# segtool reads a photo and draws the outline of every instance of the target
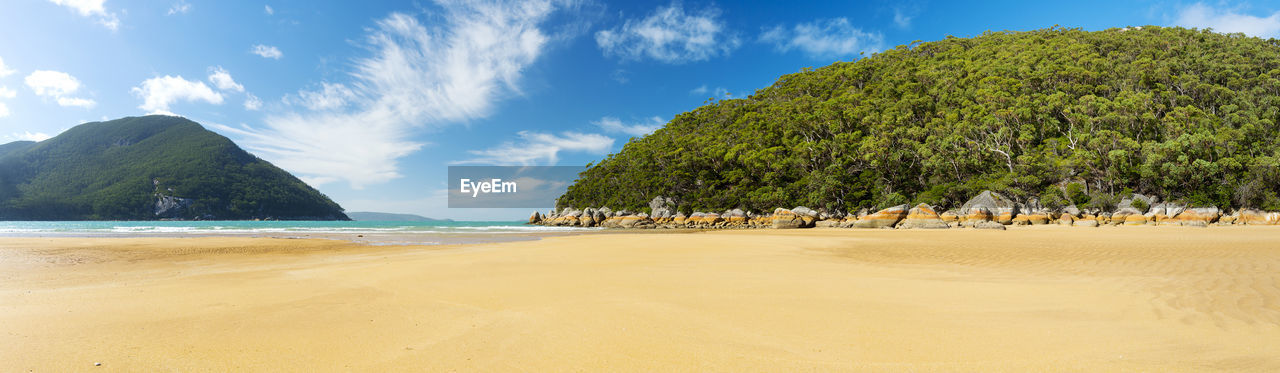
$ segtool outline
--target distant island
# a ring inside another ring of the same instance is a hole
[[[413,214],[387,213],[383,212],[347,212],[346,214],[351,220],[358,221],[395,221],[418,222],[452,222],[452,219],[435,219]]]
[[[977,36],[903,45],[866,58],[786,75],[746,98],[716,101],[678,116],[652,134],[631,140],[620,151],[589,167],[556,203],[561,209],[594,207],[652,213],[650,203],[657,197],[669,198],[673,214],[736,209],[761,212],[801,205],[833,214],[926,204],[942,211],[957,208],[987,190],[1021,203],[1059,212],[1073,205],[1082,210],[1117,211],[1135,194],[1190,207],[1215,207],[1225,211],[1252,209],[1280,211],[1280,71],[1280,49],[1275,40],[1189,29],[1146,26],[1095,31],[1055,28],[1024,32],[990,32]]]
[[[152,115],[78,125],[52,138],[39,142],[21,141],[0,145],[0,220],[239,220],[262,219],[287,220],[349,220],[340,206],[293,175],[243,150],[227,138],[207,130],[197,123],[180,117]]]

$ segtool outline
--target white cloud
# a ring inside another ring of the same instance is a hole
[[[269,5],[264,5],[264,10],[265,14],[270,15],[274,15],[274,9]]]
[[[0,78],[6,77],[16,72],[16,71],[8,67],[4,62],[2,58],[0,58]]]
[[[10,89],[6,86],[0,86],[0,98],[12,98],[16,97],[16,91],[12,89]]]
[[[506,96],[519,93],[518,83],[525,68],[537,59],[550,39],[539,27],[556,9],[558,4],[547,1],[496,3],[444,2],[440,4],[443,14],[433,15],[431,27],[421,24],[416,17],[401,13],[393,13],[377,22],[365,39],[372,56],[354,60],[353,81],[343,85],[351,90],[355,98],[342,109],[316,112],[272,114],[260,126],[239,128],[214,126],[237,136],[239,142],[260,156],[296,174],[317,182],[342,179],[355,188],[399,178],[397,160],[418,150],[423,144],[410,138],[419,132],[489,115],[496,102]]]
[[[906,12],[903,8],[895,8],[893,22],[897,27],[905,29],[910,27],[914,14]]]
[[[766,30],[760,37],[760,42],[773,43],[778,51],[787,52],[793,49],[798,49],[814,58],[854,56],[861,52],[872,53],[878,52],[883,46],[883,34],[866,32],[852,26],[846,18],[836,18],[795,25],[790,29],[779,26]]]
[[[259,44],[252,47],[251,53],[258,55],[264,58],[277,59],[277,60],[283,57],[282,53],[277,47]]]
[[[9,141],[37,141],[35,142],[43,141],[52,137],[52,136],[44,133],[38,132],[33,133],[28,131],[23,131],[25,132],[19,133],[15,132],[5,138]],[[4,115],[0,115],[0,117],[7,115],[7,113]]]
[[[596,154],[602,154],[607,153],[614,143],[614,139],[598,134],[588,134],[572,132],[565,132],[560,135],[524,131],[517,133],[521,140],[517,142],[506,142],[494,148],[468,151],[475,158],[451,163],[456,164],[515,165],[555,165],[561,152],[582,152]]]
[[[8,117],[10,115],[10,111],[5,103],[0,102],[0,118]]]
[[[285,96],[285,103],[300,105],[314,111],[330,110],[343,108],[351,101],[357,98],[356,93],[352,90],[344,85],[339,83],[334,83],[322,82],[322,89],[318,91],[299,90],[297,97]]]
[[[1227,33],[1243,33],[1250,36],[1265,38],[1273,38],[1280,37],[1280,12],[1276,12],[1264,17],[1238,13],[1234,10],[1222,9],[1216,9],[1202,3],[1197,3],[1182,8],[1177,16],[1176,25],[1203,29],[1212,28],[1214,32]]]
[[[172,114],[169,110],[170,105],[180,100],[189,102],[202,101],[217,105],[223,103],[223,96],[213,90],[202,82],[198,81],[189,81],[179,76],[156,77],[143,81],[138,87],[134,87],[131,92],[137,96],[143,98],[144,103],[138,107],[151,114]]]
[[[256,111],[261,109],[262,105],[262,101],[255,95],[251,93],[246,93],[246,98],[244,102],[243,107],[247,110],[252,111]]]
[[[606,55],[615,55],[627,60],[636,60],[647,57],[661,62],[677,64],[686,62],[706,60],[721,54],[727,54],[740,44],[739,40],[726,32],[724,24],[719,18],[720,12],[715,8],[709,8],[694,14],[687,14],[679,3],[674,3],[669,6],[659,8],[642,20],[628,19],[621,26],[597,32],[595,38],[598,45]]]
[[[62,96],[76,92],[80,86],[80,82],[74,77],[64,72],[44,70],[37,70],[28,75],[24,80],[26,85],[36,94],[42,96],[55,97]]]
[[[244,87],[233,79],[229,72],[228,72],[220,66],[210,68],[210,75],[208,76],[208,80],[221,91],[227,91],[244,92]]]
[[[189,12],[191,8],[191,4],[190,4],[185,1],[179,1],[171,6],[167,12],[167,15],[181,14],[185,14]]]
[[[119,20],[116,13],[107,11],[104,5],[105,0],[48,0],[54,4],[66,7],[75,11],[81,16],[86,17],[92,17],[96,19],[98,23],[114,31],[118,29],[119,25]]]
[[[56,101],[60,106],[67,107],[78,107],[88,109],[93,107],[97,104],[94,100],[82,98],[68,97],[58,97]]]
[[[78,79],[64,72],[44,70],[37,70],[25,77],[24,82],[36,95],[54,99],[61,107],[72,107],[91,108],[97,103],[90,99],[69,96],[78,91],[81,85]]]
[[[627,124],[615,117],[610,117],[606,116],[597,121],[591,123],[608,132],[615,133],[622,133],[637,137],[646,135],[662,127],[666,123],[663,119],[657,116],[651,117],[638,123]]]

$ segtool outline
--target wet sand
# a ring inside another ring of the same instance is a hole
[[[179,238],[0,238],[0,371],[226,371],[230,370],[367,371],[655,371],[853,371],[1280,371],[1280,227],[1105,227],[1096,229],[1044,226],[998,232],[969,230],[917,231],[824,229],[719,231],[698,233],[588,234],[529,241],[449,246],[364,246],[340,241],[223,237]]]

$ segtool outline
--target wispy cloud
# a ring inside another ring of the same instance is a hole
[[[167,12],[167,15],[184,14],[188,13],[191,9],[192,5],[184,1],[179,1],[171,6]]]
[[[357,95],[353,90],[342,84],[336,83],[322,82],[322,88],[319,90],[299,90],[297,96],[285,96],[284,101],[288,104],[300,105],[314,111],[330,110],[339,109],[345,107],[353,100],[357,99]]]
[[[263,103],[257,96],[251,93],[246,93],[246,97],[243,106],[247,110],[252,111],[256,111],[261,109]]]
[[[597,44],[607,56],[617,56],[625,60],[636,60],[648,58],[667,63],[677,64],[695,61],[702,61],[723,54],[727,54],[741,44],[738,38],[728,33],[717,8],[712,7],[691,14],[685,12],[681,4],[674,3],[668,6],[659,8],[643,19],[628,19],[620,26],[596,32],[595,37]]]
[[[790,28],[778,26],[765,30],[759,38],[761,42],[774,44],[776,50],[783,53],[798,49],[813,58],[847,57],[864,53],[874,53],[882,50],[884,41],[882,34],[867,32],[852,26],[846,18],[833,18],[835,19],[818,20],[807,23],[797,24]]]
[[[10,68],[4,63],[3,58],[0,58],[0,78],[3,78],[13,74],[17,71],[11,68]]]
[[[711,97],[722,99],[732,98],[733,94],[728,89],[721,87],[710,88],[705,84],[690,90],[689,94],[695,96],[705,95],[710,94]]]
[[[519,93],[519,81],[525,68],[539,57],[550,39],[539,27],[561,4],[549,0],[526,2],[441,2],[433,25],[427,26],[410,14],[394,13],[378,21],[365,38],[365,45],[373,55],[353,61],[352,82],[344,84],[352,93],[346,107],[334,110],[269,114],[262,124],[250,127],[214,126],[239,137],[238,141],[260,156],[288,170],[315,182],[344,180],[355,188],[399,178],[397,160],[419,149],[424,144],[411,138],[419,132],[489,115],[496,102],[506,96]]]
[[[210,74],[208,77],[209,82],[222,91],[227,91],[244,92],[244,87],[235,81],[229,72],[224,69],[220,66],[210,68]]]
[[[277,47],[260,44],[256,44],[251,50],[251,53],[258,55],[264,58],[275,59],[277,60],[282,58],[283,54]]]
[[[275,12],[273,8],[269,5],[264,5],[264,13],[267,15],[274,15]]]
[[[25,131],[21,133],[15,132],[5,137],[5,141],[37,141],[35,142],[43,141],[52,137],[52,136],[45,133],[39,132],[33,132]]]
[[[120,22],[116,13],[107,11],[104,5],[105,0],[49,0],[51,3],[68,8],[73,10],[81,16],[94,18],[98,23],[107,28],[114,31],[118,29]]]
[[[37,70],[25,77],[24,83],[38,96],[54,99],[59,106],[70,107],[92,108],[97,103],[93,100],[71,96],[80,89],[81,85],[80,81],[69,74],[64,72],[45,70]]]
[[[169,110],[170,105],[179,101],[186,101],[190,102],[201,101],[217,105],[223,103],[223,96],[200,81],[189,81],[180,76],[167,76],[155,77],[144,81],[138,86],[130,90],[133,94],[143,99],[144,103],[138,107],[151,114],[164,114],[173,115]]]
[[[1273,38],[1280,37],[1280,12],[1275,12],[1265,16],[1261,16],[1239,13],[1237,9],[1226,9],[1219,7],[1212,7],[1203,3],[1196,3],[1182,8],[1178,13],[1175,25],[1202,29],[1210,28],[1217,32],[1226,33],[1243,33],[1250,36],[1265,38]]]
[[[574,132],[564,132],[559,135],[554,134],[525,131],[521,131],[517,134],[519,141],[510,141],[489,149],[467,151],[475,157],[470,159],[452,162],[452,164],[516,165],[555,165],[561,152],[581,152],[593,154],[602,154],[607,153],[614,143],[614,139],[600,134],[589,134]]]
[[[919,8],[916,6],[898,6],[893,9],[894,16],[893,17],[893,21],[896,26],[901,29],[909,29],[915,16],[919,13]]]
[[[660,128],[666,123],[661,117],[654,116],[641,121],[638,123],[625,123],[615,117],[607,116],[591,123],[607,132],[614,133],[621,133],[637,137],[647,135]]]

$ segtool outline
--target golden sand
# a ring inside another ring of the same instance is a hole
[[[700,233],[592,234],[523,242],[436,247],[367,247],[333,241],[236,238],[0,239],[0,371],[238,371],[249,370],[352,371],[656,371],[811,371],[848,370],[895,371],[1280,371],[1280,227],[1108,227],[1093,229],[1047,226],[994,231],[959,230],[913,231],[839,229],[723,231]]]

